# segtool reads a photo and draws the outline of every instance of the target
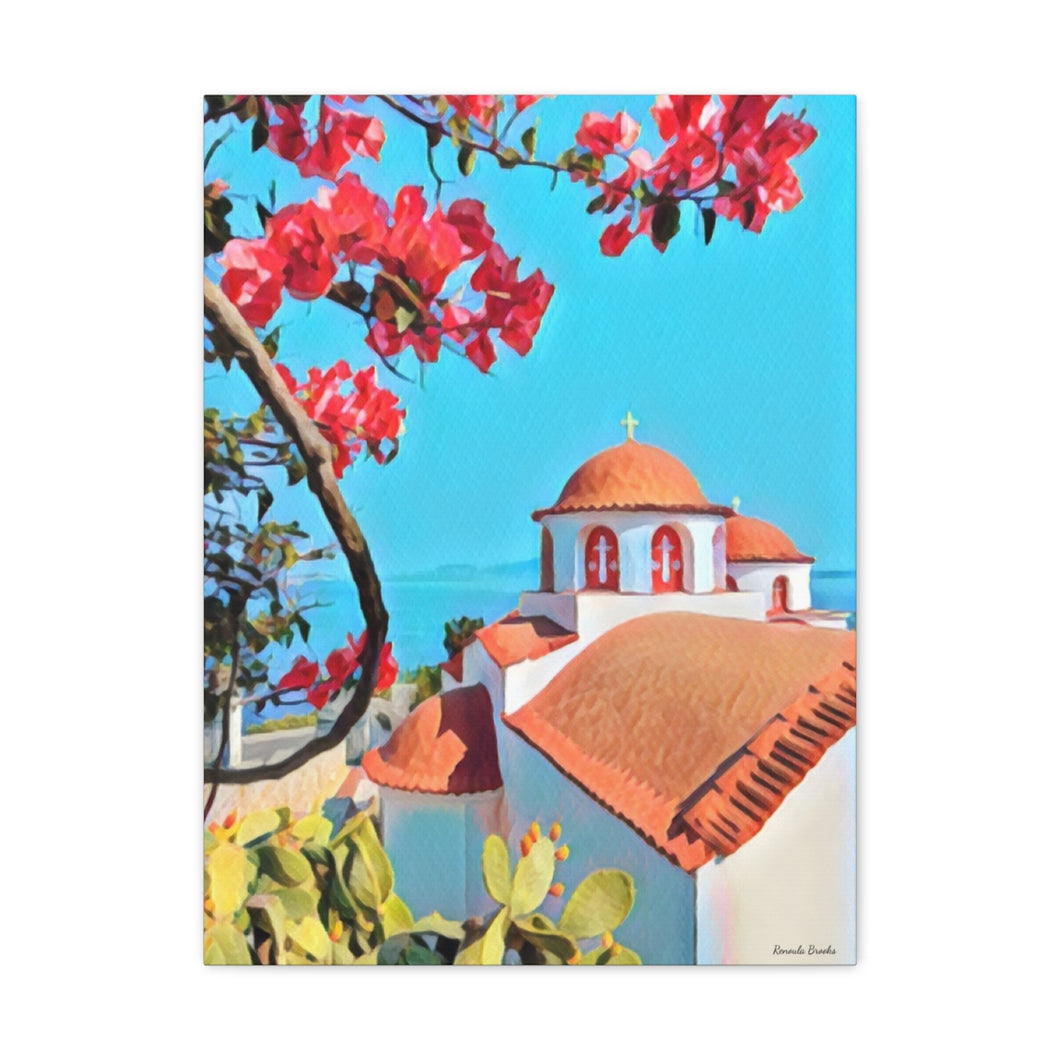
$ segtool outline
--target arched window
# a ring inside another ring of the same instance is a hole
[[[542,526],[541,539],[540,576],[540,591],[553,592],[555,587],[553,538],[548,528]]]
[[[772,587],[772,610],[775,612],[786,612],[788,609],[788,591],[789,583],[786,577],[780,576],[774,579]]]
[[[590,532],[586,540],[585,553],[585,586],[589,589],[617,590],[619,585],[619,561],[618,542],[615,533],[606,527],[595,527]]]
[[[661,526],[653,535],[651,549],[652,579],[652,589],[654,593],[680,591],[683,587],[683,561],[681,541],[675,529],[669,526]]]

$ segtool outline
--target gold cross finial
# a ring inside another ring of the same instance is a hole
[[[640,423],[633,418],[631,411],[627,411],[626,416],[619,423],[627,429],[627,440],[630,441],[634,440],[634,428]]]

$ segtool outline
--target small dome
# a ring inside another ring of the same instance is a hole
[[[682,513],[728,513],[729,509],[724,509],[710,503],[703,494],[694,476],[680,460],[661,449],[632,440],[598,453],[580,466],[568,480],[555,504],[551,507],[533,512],[533,519],[538,520],[547,515],[584,511],[627,511],[658,510]]]
[[[726,557],[729,562],[751,562],[760,561],[812,563],[814,559],[799,552],[789,538],[774,525],[759,519],[735,515],[726,519]]]

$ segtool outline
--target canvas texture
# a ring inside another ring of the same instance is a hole
[[[208,96],[204,98],[204,962],[217,965],[851,965],[856,963],[856,411],[855,99],[849,96],[659,96]]]

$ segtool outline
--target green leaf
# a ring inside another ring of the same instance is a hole
[[[472,148],[466,146],[462,146],[458,154],[458,166],[461,173],[465,176],[469,176],[474,168],[477,152]]]
[[[332,827],[331,821],[319,814],[309,814],[297,821],[291,829],[291,834],[296,838],[302,840],[311,840],[317,844],[326,844],[330,838]]]
[[[259,488],[257,492],[258,506],[258,518],[260,522],[273,504],[274,498],[268,487],[263,484]]]
[[[507,905],[511,896],[511,873],[509,856],[505,842],[498,835],[492,834],[485,839],[482,857],[482,869],[485,888],[490,897],[502,905]]]
[[[263,230],[266,228],[266,223],[273,215],[259,200],[256,204],[256,211],[258,218]]]
[[[276,965],[284,965],[286,961],[286,933],[284,925],[286,921],[284,904],[276,894],[266,893],[252,896],[247,902],[247,908],[257,926],[272,937],[272,959]]]
[[[392,892],[380,908],[381,917],[384,934],[388,936],[410,931],[413,927],[414,919],[408,907],[398,895]]]
[[[601,194],[590,201],[586,208],[586,212],[590,215],[601,210],[604,206],[606,199],[605,195]]]
[[[282,325],[278,325],[262,338],[262,344],[269,354],[270,358],[275,359],[278,353],[279,345],[279,335]],[[259,425],[253,425],[248,420],[248,429],[255,432],[261,429],[263,422]]]
[[[354,279],[349,279],[344,281],[334,281],[326,293],[328,298],[350,309],[359,310],[369,293],[364,286]]]
[[[504,147],[500,151],[497,157],[498,165],[503,169],[513,169],[522,160],[520,155],[514,148]]]
[[[537,128],[532,126],[524,131],[521,137],[521,141],[526,151],[529,158],[532,160],[536,149],[537,135]]]
[[[347,878],[355,899],[363,908],[378,911],[390,895],[393,885],[393,872],[388,859],[380,844],[373,825],[366,816],[358,815],[358,827],[349,835],[357,853],[351,858]]]
[[[568,900],[559,919],[559,928],[578,939],[591,938],[601,935],[606,931],[614,931],[627,917],[634,903],[635,889],[632,877],[624,871],[612,869],[601,869],[587,876],[575,889]]]
[[[578,950],[576,942],[570,935],[561,931],[546,917],[541,914],[536,914],[526,919],[518,918],[513,921],[515,928],[536,948],[553,954],[565,963],[571,959]]]
[[[292,458],[286,465],[286,470],[288,485],[292,486],[296,484],[304,478],[306,474],[306,469],[303,463],[296,458]]]
[[[426,126],[426,133],[428,145],[432,149],[439,144],[443,136],[443,132],[440,126],[434,125]]]
[[[310,915],[315,915],[318,904],[318,897],[316,892],[301,888],[285,888],[275,892],[275,896],[282,903],[283,909],[287,917],[293,920],[299,920]]]
[[[730,180],[720,179],[716,183],[716,195],[726,197],[736,190],[736,184]]]
[[[231,922],[222,922],[213,924],[204,934],[204,963],[208,965],[252,965],[252,960],[249,946],[244,935]]]
[[[415,922],[411,929],[414,933],[429,934],[435,934],[450,939],[463,940],[465,936],[464,928],[460,922],[446,919],[436,911],[428,916],[421,918]]]
[[[458,952],[454,963],[460,965],[500,965],[504,956],[506,934],[509,924],[509,918],[506,910],[501,909],[494,915],[482,936],[468,946]]]
[[[240,845],[225,842],[219,845],[209,856],[206,867],[210,882],[209,897],[214,901],[214,915],[220,920],[233,915],[246,900],[248,885],[254,878],[254,869],[245,850]]]
[[[267,844],[255,850],[261,871],[279,883],[288,886],[297,886],[310,878],[312,874],[311,864],[302,854]]]
[[[405,965],[442,965],[444,961],[441,955],[413,941],[404,951],[403,956]]]
[[[704,245],[709,245],[713,236],[717,218],[717,216],[713,209],[705,208],[701,212],[703,227]]]
[[[535,842],[528,855],[520,859],[516,866],[512,884],[510,900],[511,916],[522,917],[536,910],[546,896],[553,880],[555,868],[555,847],[550,839],[543,837]]]
[[[394,323],[399,333],[403,333],[417,320],[419,315],[416,311],[408,309],[400,305],[396,307],[394,314]]]
[[[671,200],[662,200],[656,205],[652,214],[651,226],[653,239],[662,244],[667,244],[679,230],[680,224],[680,212],[677,203]]]
[[[242,821],[236,834],[236,842],[243,846],[247,846],[275,832],[280,826],[280,816],[273,810],[251,812]]]
[[[286,932],[288,937],[297,949],[321,962],[330,955],[331,941],[321,922],[315,917],[308,917],[298,922],[288,920],[285,925]]]
[[[636,952],[623,946],[609,948],[601,959],[596,963],[602,964],[625,966],[642,965],[642,960]]]
[[[252,130],[251,140],[252,152],[256,152],[268,142],[269,132],[267,120],[263,114],[259,112]]]
[[[330,877],[330,896],[331,902],[341,918],[348,923],[355,921],[358,912],[354,898],[340,872],[335,870]]]

